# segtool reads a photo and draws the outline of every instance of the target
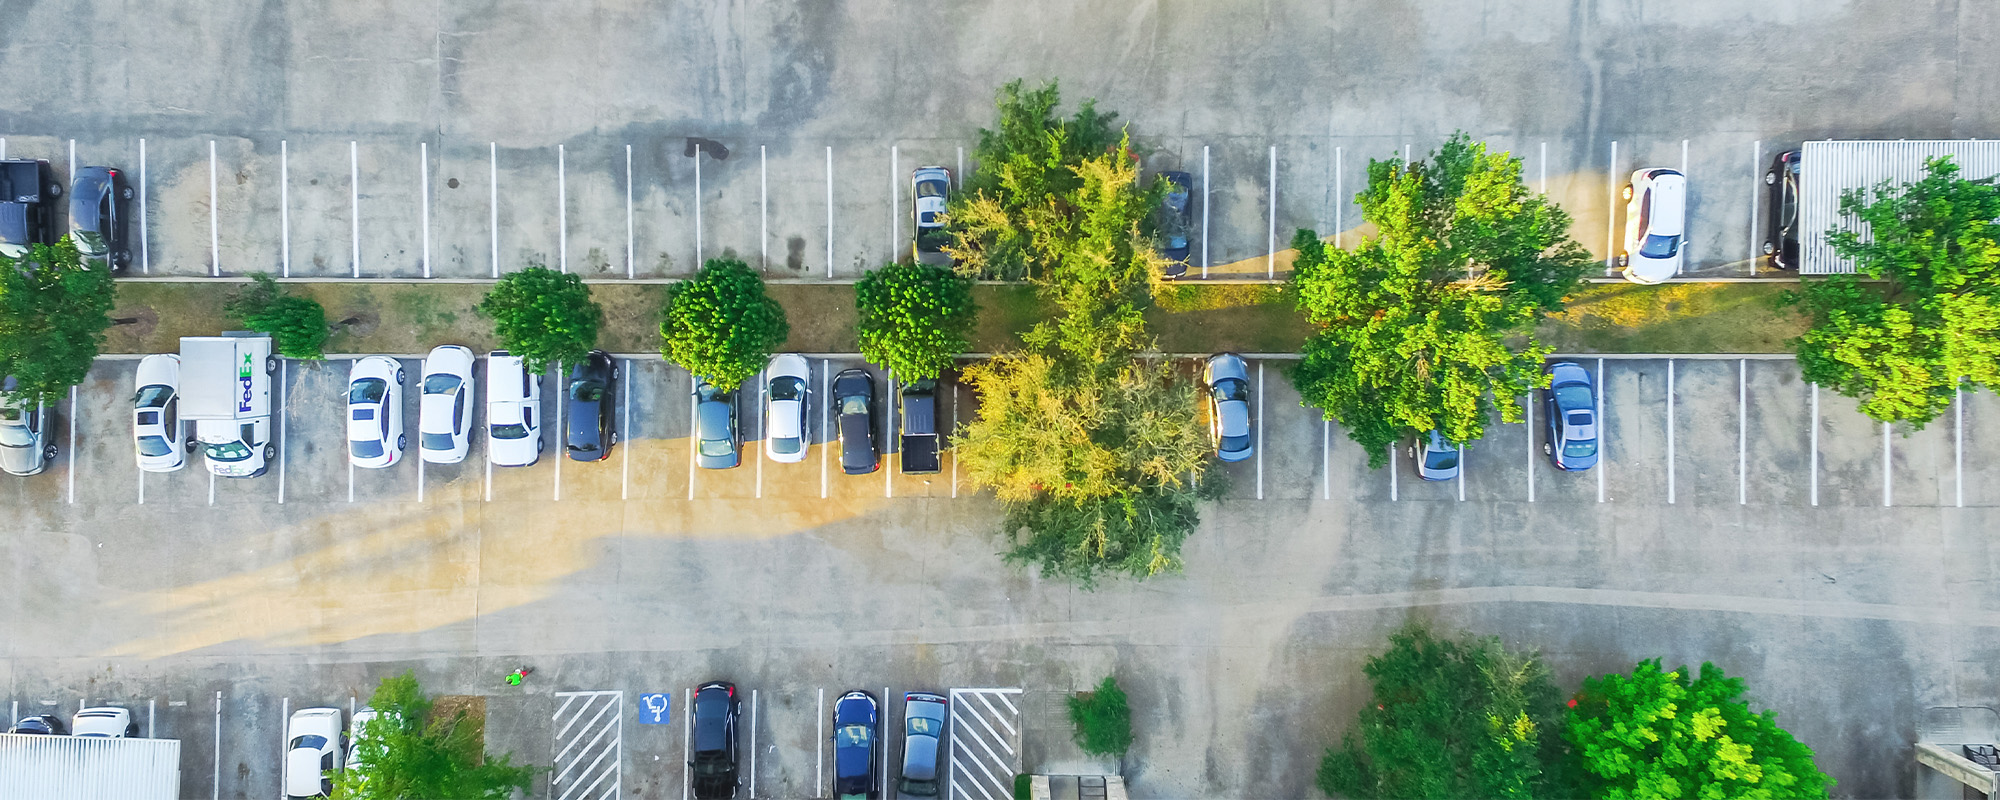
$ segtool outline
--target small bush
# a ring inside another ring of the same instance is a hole
[[[1122,757],[1129,750],[1132,740],[1129,708],[1126,695],[1118,685],[1114,676],[1107,676],[1094,691],[1077,693],[1068,699],[1069,716],[1075,729],[1076,741],[1085,752],[1094,755],[1108,755]]]
[[[1030,800],[1032,793],[1032,776],[1024,773],[1014,775],[1013,794],[1015,800]]]
[[[280,355],[294,359],[317,360],[324,358],[323,350],[328,334],[324,309],[318,302],[308,298],[287,295],[268,273],[256,273],[251,276],[253,282],[226,298],[224,310],[248,329],[270,334]]]

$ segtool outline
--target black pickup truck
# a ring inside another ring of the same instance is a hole
[[[53,244],[57,238],[48,204],[61,194],[61,186],[54,180],[48,161],[34,160],[0,160],[0,256],[15,258],[26,257],[32,244]]]
[[[932,474],[940,471],[940,445],[936,409],[936,380],[920,380],[903,386],[900,391],[901,427],[900,445],[901,469],[902,474]]]

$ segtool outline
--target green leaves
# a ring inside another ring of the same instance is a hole
[[[1122,757],[1129,749],[1132,742],[1128,697],[1118,685],[1115,676],[1107,676],[1094,690],[1075,694],[1067,699],[1068,711],[1077,744],[1088,754]]]
[[[1565,722],[1565,736],[1572,745],[1581,787],[1589,796],[1641,800],[1679,798],[1726,799],[1824,798],[1833,781],[1817,770],[1810,750],[1777,725],[1773,711],[1753,713],[1740,697],[1746,689],[1741,678],[1728,678],[1712,664],[1703,663],[1699,677],[1690,681],[1686,667],[1663,673],[1658,658],[1640,662],[1630,676],[1615,674],[1585,680]]]
[[[710,259],[694,278],[670,286],[661,326],[663,357],[696,375],[705,377],[721,389],[730,390],[760,372],[790,332],[783,308],[766,294],[763,280],[741,260]]]
[[[935,379],[951,365],[955,357],[968,349],[976,310],[971,294],[972,280],[944,269],[909,263],[889,265],[869,272],[856,286],[856,302],[859,313],[860,350],[867,361],[890,369],[898,378],[905,381]]]
[[[530,788],[536,768],[512,764],[510,755],[491,759],[484,754],[483,720],[474,720],[463,709],[441,716],[425,696],[411,671],[384,679],[368,704],[380,714],[356,741],[356,762],[336,775],[334,797],[343,800],[409,800],[413,798],[451,798],[455,800],[503,800]]]
[[[1520,161],[1459,134],[1432,153],[1428,162],[1370,161],[1368,188],[1356,197],[1365,216],[1378,230],[1352,251],[1328,248],[1313,230],[1299,230],[1292,243],[1299,253],[1288,289],[1318,333],[1303,347],[1303,359],[1289,371],[1306,404],[1321,408],[1370,453],[1371,466],[1383,466],[1388,445],[1436,428],[1453,443],[1477,440],[1496,411],[1503,422],[1521,420],[1520,396],[1546,383],[1540,367],[1549,350],[1532,339],[1533,324],[1544,314],[1562,309],[1562,298],[1577,286],[1591,258],[1568,234],[1569,215],[1519,183]]]
[[[595,347],[604,314],[579,275],[554,271],[536,263],[504,276],[475,308],[480,314],[494,320],[496,332],[507,352],[523,358],[529,374],[539,374],[554,362],[581,360]]]
[[[110,272],[98,261],[96,269],[85,263],[67,236],[54,245],[33,245],[26,257],[17,260],[0,255],[0,376],[10,375],[17,379],[16,389],[7,399],[24,405],[53,404],[84,379],[102,344],[115,302],[115,286]]]
[[[323,359],[323,349],[328,333],[323,307],[315,300],[285,294],[275,279],[267,273],[253,273],[250,284],[229,296],[225,302],[225,311],[240,322],[245,328],[270,334],[278,353],[287,358],[315,360]]]
[[[1111,124],[1116,115],[1097,113],[1093,101],[1085,100],[1071,120],[1052,116],[1061,94],[1053,81],[1036,90],[1023,92],[1020,79],[1004,85],[998,92],[999,121],[995,130],[982,129],[973,156],[980,169],[963,179],[963,190],[951,199],[946,217],[952,243],[945,246],[962,274],[978,278],[1016,280],[1045,274],[1052,265],[1062,260],[1062,244],[1073,237],[1078,198],[1072,196],[1084,182],[1076,167],[1087,160],[1102,156],[1120,141]]]
[[[1968,180],[1957,177],[1958,167],[1947,158],[1928,161],[1924,179],[1895,188],[1885,183],[1867,191],[1853,191],[1842,197],[1842,210],[1868,223],[1869,237],[1837,229],[1828,233],[1836,252],[1854,262],[1858,273],[1887,283],[1865,283],[1850,274],[1802,280],[1800,290],[1786,293],[1780,301],[1812,319],[1812,328],[1794,341],[1804,378],[1859,401],[1861,412],[1876,420],[1923,426],[1945,411],[1959,388],[2000,387],[2000,242],[2000,192],[1990,179]]]

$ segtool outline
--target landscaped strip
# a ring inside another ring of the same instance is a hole
[[[1626,284],[1591,284],[1569,299],[1568,310],[1541,323],[1540,339],[1562,353],[1789,353],[1785,342],[1805,330],[1806,320],[1775,307],[1775,297],[1789,286],[1745,283],[1672,283],[1651,287]],[[421,353],[440,343],[464,344],[480,352],[497,347],[491,322],[472,311],[491,285],[485,283],[286,282],[287,292],[319,301],[333,330],[325,350],[338,353]],[[1164,286],[1146,320],[1162,351],[1188,353],[1227,352],[1296,353],[1310,330],[1277,285],[1198,283]],[[236,283],[128,281],[118,283],[117,305],[103,352],[117,354],[175,352],[180,336],[207,335],[232,327],[221,307]],[[786,308],[791,330],[785,351],[848,354],[858,349],[852,284],[769,284],[768,292]],[[664,284],[593,283],[590,287],[607,315],[599,347],[612,352],[657,352]],[[982,284],[973,287],[979,313],[973,336],[974,352],[996,352],[1018,344],[1020,334],[1049,312],[1030,286]]]

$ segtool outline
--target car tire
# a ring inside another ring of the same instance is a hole
[[[406,383],[406,373],[404,369],[399,368],[395,374],[395,381],[399,386]]]
[[[545,441],[538,438],[537,441],[537,450],[538,454],[545,450]]]
[[[63,192],[63,187],[59,184],[53,183],[49,185],[47,193],[50,198],[57,198],[62,196]]]
[[[1620,267],[1625,267],[1629,265],[1629,256],[1621,254],[1616,258],[1616,264]]]
[[[1633,197],[1634,191],[1632,186],[1628,183],[1621,191],[1621,195],[1622,199],[1629,200]]]
[[[267,356],[265,363],[265,370],[267,375],[275,374],[277,366],[277,356]]]
[[[184,440],[183,446],[186,452],[191,454],[197,451],[198,442],[192,439]]]
[[[619,436],[615,431],[610,434],[609,440],[611,444],[616,445],[619,441]]]
[[[1776,182],[1776,175],[1775,171],[1768,171],[1764,174],[1763,181],[1766,185],[1774,185]]]
[[[407,436],[404,434],[399,434],[396,444],[398,451],[406,450],[407,440]]]
[[[277,452],[274,444],[267,444],[264,448],[263,454],[266,461],[274,459]]]
[[[1545,442],[1542,445],[1542,449],[1545,455],[1552,455],[1552,444]]]
[[[611,372],[611,380],[614,382],[619,379],[621,372],[620,368],[614,366]]]
[[[121,199],[130,200],[135,196],[132,187],[126,186],[121,189],[120,195]]]
[[[1761,250],[1764,255],[1772,255],[1775,251],[1775,245],[1771,242],[1767,241],[1762,244]]]
[[[54,460],[58,453],[58,449],[56,445],[52,443],[44,445],[43,452],[44,461],[49,461]]]

